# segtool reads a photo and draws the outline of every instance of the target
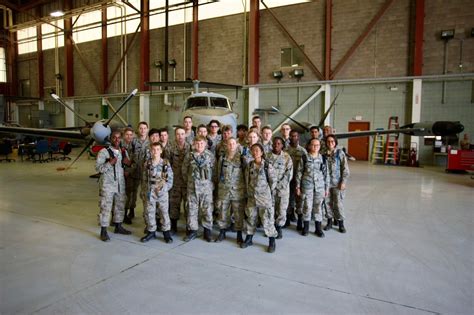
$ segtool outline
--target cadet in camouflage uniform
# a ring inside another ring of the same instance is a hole
[[[122,152],[120,148],[121,131],[115,131],[111,133],[111,146],[110,146],[99,151],[96,161],[96,171],[100,173],[99,186],[99,204],[100,212],[98,216],[101,228],[100,237],[101,241],[109,241],[110,239],[107,233],[107,228],[109,225],[112,208],[113,206],[113,219],[115,227],[114,233],[123,234],[127,235],[132,233],[121,226],[124,215],[124,208],[126,195],[125,192],[125,181],[122,163],[129,163],[128,158],[122,159]]]
[[[275,177],[276,185],[275,190],[273,193],[273,205],[275,212],[275,226],[278,234],[277,239],[282,239],[282,230],[287,218],[287,210],[289,202],[290,186],[290,182],[293,177],[293,163],[289,154],[283,151],[284,147],[284,140],[280,137],[274,137],[273,142],[273,147],[272,151],[266,154],[266,159],[273,167],[275,171]]]
[[[264,147],[265,153],[266,154],[272,151],[273,150],[272,139],[272,129],[268,126],[264,126],[261,131],[262,139],[262,146]]]
[[[320,139],[311,139],[308,145],[308,153],[303,156],[301,162],[299,163],[296,178],[296,194],[302,198],[303,204],[303,214],[304,226],[301,234],[305,236],[308,234],[310,217],[314,214],[315,222],[315,232],[318,237],[324,237],[321,227],[322,215],[322,203],[325,197],[327,196],[329,188],[329,178],[327,172],[327,164],[325,158],[319,153],[320,145]]]
[[[299,134],[296,130],[290,131],[290,145],[285,147],[286,151],[292,159],[293,163],[293,177],[290,183],[290,195],[289,206],[287,214],[287,220],[285,226],[290,226],[290,221],[294,221],[295,211],[298,217],[297,228],[298,232],[302,230],[303,223],[302,206],[301,198],[296,195],[296,177],[298,166],[300,162],[303,155],[306,154],[306,150],[301,146],[299,144]]]
[[[159,141],[163,149],[162,150],[162,158],[166,159],[169,161],[170,160],[171,152],[171,144],[169,141],[169,135],[167,127],[160,129],[159,135],[160,139],[160,141]]]
[[[242,146],[241,153],[244,160],[247,165],[254,159],[252,155],[251,150],[252,145],[258,142],[259,140],[259,136],[257,132],[253,130],[247,134],[247,145],[243,147]]]
[[[187,143],[191,145],[193,144],[193,140],[195,136],[195,132],[193,128],[193,123],[192,118],[191,116],[187,116],[183,118],[183,125],[185,132],[185,138]]]
[[[166,243],[170,243],[173,241],[170,235],[169,203],[169,190],[171,189],[173,181],[173,174],[171,166],[166,159],[161,158],[162,151],[162,147],[160,143],[156,142],[151,144],[151,158],[146,161],[143,170],[143,183],[142,197],[146,202],[147,207],[144,211],[147,232],[145,236],[141,238],[142,243],[156,237],[157,223],[156,216],[157,208],[160,213],[161,222],[161,228]]]
[[[253,245],[252,239],[256,229],[257,221],[257,217],[260,217],[266,236],[269,237],[269,243],[267,251],[271,253],[275,251],[275,239],[277,232],[275,228],[274,213],[272,198],[272,192],[274,191],[276,182],[274,181],[275,175],[273,167],[263,158],[264,149],[261,144],[257,143],[251,146],[251,151],[254,158],[247,167],[245,173],[245,178],[247,190],[247,205],[245,211],[246,216],[245,225],[247,234],[245,241],[241,244],[241,248],[245,248],[249,246]]]
[[[341,233],[345,233],[346,229],[344,225],[344,218],[345,220],[343,202],[347,181],[350,175],[350,173],[346,155],[343,150],[337,147],[338,142],[334,135],[328,135],[326,138],[326,145],[328,150],[326,155],[328,167],[328,174],[330,181],[329,190],[329,194],[327,202],[328,209],[327,214],[328,221],[327,226],[323,229],[327,230],[331,229],[333,220],[337,220],[339,226],[339,230]]]
[[[242,124],[241,124],[237,126],[237,136],[238,144],[241,146],[245,146],[247,141],[246,138],[248,130],[248,128],[246,125]]]
[[[126,150],[128,156],[131,160],[131,166],[123,165],[126,184],[126,198],[124,218],[123,223],[128,224],[132,223],[131,219],[128,213],[130,209],[135,209],[136,205],[137,189],[138,185],[137,180],[135,174],[136,163],[134,163],[135,148],[135,144],[136,140],[134,137],[134,130],[128,127],[123,130],[123,138],[121,144],[122,150]]]
[[[217,145],[222,141],[222,135],[218,134],[219,128],[220,126],[220,122],[216,120],[211,120],[208,125],[210,131],[207,137],[209,145],[209,150],[214,154],[215,154]]]
[[[217,144],[215,153],[216,159],[217,160],[221,156],[225,155],[225,154],[227,150],[227,140],[231,138],[232,136],[233,130],[231,125],[224,125],[222,128],[222,141],[218,144]]]
[[[283,138],[285,143],[285,147],[289,147],[290,143],[290,135],[292,130],[290,125],[287,123],[285,123],[281,125],[280,132],[282,138]]]
[[[182,175],[182,167],[185,157],[191,149],[191,147],[185,140],[185,130],[181,127],[177,127],[175,130],[175,140],[170,149],[170,161],[173,171],[174,177],[173,186],[170,192],[170,209],[169,209],[171,224],[171,229],[172,233],[177,233],[177,223],[180,217],[181,204],[183,203],[185,217],[187,217],[187,190],[186,185],[187,181],[186,174]]]
[[[234,230],[237,230],[237,243],[240,244],[243,242],[242,233],[244,216],[245,202],[244,166],[238,149],[238,145],[235,138],[227,139],[227,153],[218,160],[215,174],[217,191],[217,200],[216,205],[218,212],[218,224],[221,232],[214,242],[220,242],[226,237],[225,233],[231,224],[231,216],[233,215],[235,223]]]
[[[198,229],[198,218],[200,218],[204,229],[204,239],[209,242],[211,241],[211,231],[213,223],[213,171],[215,164],[215,157],[208,149],[206,151],[207,139],[201,136],[197,136],[194,140],[194,146],[193,151],[188,153],[185,158],[182,167],[182,171],[183,179],[187,179],[187,190],[188,212],[187,220],[188,234],[183,240],[187,242],[196,238]]]

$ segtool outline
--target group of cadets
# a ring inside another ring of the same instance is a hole
[[[213,120],[207,125],[200,125],[194,130],[191,116],[184,118],[182,127],[176,127],[174,131],[174,141],[170,143],[168,129],[149,129],[147,122],[139,122],[136,136],[131,128],[112,132],[110,139],[111,145],[99,152],[96,162],[96,170],[101,173],[100,179],[99,222],[101,227],[100,238],[103,242],[110,240],[106,230],[112,220],[115,234],[132,234],[121,225],[130,224],[135,216],[136,203],[138,194],[143,202],[143,216],[146,226],[141,241],[146,242],[157,237],[157,230],[162,231],[165,243],[173,242],[172,235],[176,234],[182,208],[186,223],[186,242],[196,238],[200,223],[204,231],[203,238],[211,243],[213,225],[217,224],[220,233],[213,241],[220,242],[226,238],[226,232],[230,230],[237,232],[237,242],[242,249],[251,246],[258,226],[262,226],[265,234],[269,239],[267,252],[275,252],[275,240],[283,237],[282,229],[295,221],[297,230],[304,236],[308,235],[310,221],[315,220],[315,235],[321,237],[336,224],[341,233],[345,233],[343,200],[349,173],[346,154],[337,145],[337,141],[330,126],[325,127],[321,136],[319,127],[311,127],[310,132],[311,138],[305,147],[300,145],[299,133],[287,124],[283,124],[280,130],[281,136],[272,137],[272,129],[267,126],[261,127],[261,118],[255,115],[250,128],[244,125],[237,126],[237,138],[233,138],[233,131],[230,125],[221,126],[218,120]],[[327,225],[322,229],[323,213],[327,220]]]

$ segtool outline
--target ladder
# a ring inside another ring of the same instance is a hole
[[[399,134],[388,134],[386,139],[385,148],[385,156],[384,163],[386,164],[397,165],[399,152],[399,144],[398,137],[399,139]],[[399,129],[398,117],[396,116],[391,116],[389,119],[388,125],[388,129]]]
[[[371,162],[374,164],[380,163],[384,163],[384,147],[385,139],[384,135],[380,135],[378,134],[374,136],[373,145],[371,155]],[[375,130],[383,130],[383,128],[378,128]]]

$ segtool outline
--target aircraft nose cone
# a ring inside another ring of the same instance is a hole
[[[454,128],[456,134],[458,134],[464,131],[464,127],[460,122],[456,122]]]

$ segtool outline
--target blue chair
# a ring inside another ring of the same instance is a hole
[[[49,162],[49,158],[44,158],[45,154],[49,154],[50,152],[50,150],[49,145],[47,140],[39,140],[36,145],[33,162],[38,162],[42,163],[45,162]],[[36,155],[38,155],[38,159],[36,159]]]
[[[8,155],[12,153],[12,144],[8,141],[3,141],[5,142],[0,143],[0,155],[4,155],[5,157],[6,158],[2,158],[1,157],[0,162],[6,161],[4,162],[11,162],[16,160],[8,158]]]

